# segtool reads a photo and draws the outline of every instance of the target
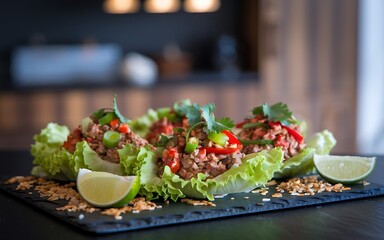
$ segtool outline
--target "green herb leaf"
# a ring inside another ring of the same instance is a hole
[[[214,129],[218,132],[220,132],[224,130],[228,130],[232,129],[235,125],[233,121],[229,118],[228,117],[224,117],[224,118],[218,120],[217,118],[214,124]]]
[[[173,108],[177,115],[181,116],[185,116],[187,114],[189,109],[192,105],[191,101],[188,99],[185,99],[175,102]]]
[[[215,118],[214,114],[215,106],[212,102],[201,107],[201,114],[205,121],[206,121],[207,127],[208,132],[215,131],[214,127],[215,123]]]
[[[266,103],[253,109],[252,113],[255,115],[263,114],[261,115],[267,116],[270,121],[279,121],[284,125],[289,125],[292,120],[292,112],[289,110],[287,105],[283,103],[279,102],[278,103],[271,105],[269,105]]]
[[[156,147],[166,147],[172,140],[173,142],[173,138],[172,136],[168,136],[161,134],[160,135],[160,140],[156,143]]]
[[[125,123],[129,123],[130,121],[130,120],[126,118],[122,115],[118,109],[116,99],[116,95],[113,100],[113,105],[114,111],[117,117],[119,118],[120,122]]]
[[[196,103],[188,107],[188,110],[186,112],[186,116],[188,120],[189,125],[192,126],[202,121],[202,114],[201,114],[199,105]]]
[[[206,130],[207,128],[207,133],[214,131],[216,132],[220,132],[224,130],[229,130],[235,126],[234,122],[230,119],[231,118],[225,117],[221,119],[216,119],[214,115],[215,105],[212,103],[206,105],[201,107],[201,112],[202,116],[206,122],[207,125]]]

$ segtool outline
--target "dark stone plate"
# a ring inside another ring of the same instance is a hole
[[[270,187],[267,195],[263,196],[257,193],[247,193],[231,194],[215,200],[216,207],[208,206],[194,206],[179,202],[170,202],[168,205],[161,201],[155,203],[163,207],[152,211],[143,211],[139,213],[128,213],[122,214],[122,220],[117,220],[112,216],[103,215],[98,212],[91,213],[58,211],[55,209],[65,205],[67,201],[60,200],[52,202],[40,197],[36,191],[20,191],[16,190],[16,184],[5,184],[1,180],[0,189],[25,202],[51,215],[80,229],[94,233],[107,233],[118,232],[176,224],[214,219],[218,218],[231,217],[248,214],[254,214],[273,211],[338,202],[375,196],[384,195],[384,185],[372,183],[368,185],[359,184],[350,186],[351,190],[340,192],[324,192],[311,196],[293,196],[285,192],[281,198],[271,197],[275,192],[274,187]]]

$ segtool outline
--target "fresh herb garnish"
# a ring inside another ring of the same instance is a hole
[[[218,133],[224,130],[229,130],[234,127],[233,121],[229,118],[225,117],[221,119],[216,119],[214,115],[215,106],[212,102],[203,106],[199,106],[196,102],[188,108],[186,114],[190,127],[187,132],[186,137],[186,142],[188,142],[191,131],[196,127],[201,125],[205,125],[204,130],[205,133],[209,134],[210,132],[214,132]]]
[[[194,110],[196,111],[193,112],[197,115],[192,119],[200,119],[200,121],[205,120],[206,126],[204,129],[206,133],[209,133],[214,131],[216,132],[220,132],[224,130],[229,130],[234,127],[234,123],[233,122],[230,118],[226,117],[219,119],[215,118],[214,114],[215,106],[213,103],[209,103],[199,108],[199,111]],[[193,106],[198,107],[197,103]],[[188,117],[188,121],[189,121],[189,117],[187,116]],[[196,124],[196,122],[193,123]]]
[[[160,139],[156,144],[157,147],[164,147],[168,145],[169,143],[173,141],[174,137],[172,136],[168,136],[161,134],[160,135]]]
[[[191,127],[199,123],[200,122],[202,122],[202,117],[201,110],[200,106],[196,103],[187,108],[185,114],[188,120],[188,122]]]
[[[227,117],[220,119],[216,119],[214,115],[215,106],[212,102],[201,107],[198,103],[190,104],[189,100],[185,100],[174,105],[174,109],[176,113],[187,117],[189,128],[187,129],[186,138],[186,142],[188,143],[190,135],[193,129],[199,126],[204,126],[203,130],[207,134],[214,132],[218,133],[224,130],[230,130],[235,125],[231,119]],[[158,142],[158,146],[167,146],[172,139],[165,136],[161,135],[160,141]],[[183,128],[174,128],[174,132],[180,132],[185,131]]]
[[[283,103],[279,102],[278,103],[271,105],[267,105],[269,104],[265,103],[253,109],[252,113],[255,115],[259,115],[262,114],[262,115],[267,117],[271,121],[278,122],[278,120],[282,124],[288,126],[293,122],[292,112],[289,110],[287,105]]]
[[[125,123],[129,123],[130,120],[126,118],[122,115],[118,109],[116,99],[116,95],[113,100],[113,107],[115,115],[119,118],[120,122]]]
[[[185,116],[188,111],[188,109],[192,104],[190,100],[188,99],[185,99],[178,101],[174,103],[173,109],[177,115],[181,116]]]

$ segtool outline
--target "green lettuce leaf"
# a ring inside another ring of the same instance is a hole
[[[62,180],[64,176],[69,180],[74,178],[74,173],[71,169],[69,165],[69,161],[71,154],[61,147],[66,140],[70,132],[66,126],[62,126],[55,123],[49,123],[46,128],[41,130],[40,134],[34,136],[35,143],[31,147],[31,153],[34,158],[33,160],[33,164],[41,167],[32,171],[32,175],[41,176],[44,174],[48,176],[53,179]]]
[[[118,163],[114,163],[106,161],[100,158],[96,152],[92,149],[90,147],[86,141],[76,143],[76,149],[73,155],[70,159],[70,167],[74,170],[76,177],[80,168],[84,168],[89,169],[93,171],[101,171],[121,175],[120,164]]]
[[[156,160],[156,156],[154,152],[154,151],[151,150],[149,146],[137,148],[132,145],[125,145],[122,149],[118,150],[120,158],[120,164],[121,172],[125,175],[135,175],[140,176],[141,172],[140,170],[143,164],[147,161]]]
[[[158,113],[157,111],[153,109],[149,109],[146,114],[137,118],[133,120],[128,123],[132,130],[136,134],[142,137],[145,137],[149,131],[150,126],[154,123],[154,122],[159,120]]]
[[[316,149],[316,154],[324,155],[329,154],[336,144],[337,142],[333,135],[330,131],[326,130],[321,131],[323,132],[319,132],[315,134],[310,138],[308,139],[307,143],[307,147]]]
[[[336,141],[332,133],[327,130],[324,130],[315,134],[307,141],[307,147],[299,154],[283,162],[283,165],[280,171],[275,172],[274,177],[277,179],[297,176],[310,174],[315,172],[315,167],[313,161],[314,153],[324,155],[329,154],[333,148],[336,144]]]
[[[206,179],[205,174],[198,174],[198,176],[189,180],[185,180],[174,174],[170,170],[168,166],[165,167],[164,172],[161,178],[157,176],[157,162],[156,158],[148,159],[142,165],[140,169],[141,182],[143,185],[141,193],[150,199],[156,198],[160,196],[167,200],[169,198],[175,201],[180,198],[187,197],[201,199],[205,198],[209,200],[214,200],[214,195],[219,195],[249,191],[259,186],[266,184],[273,176],[274,172],[280,169],[283,159],[283,152],[279,147],[272,150],[248,155],[242,159],[243,163],[239,166],[233,167],[224,173],[213,179]]]

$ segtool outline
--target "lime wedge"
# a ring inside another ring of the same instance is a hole
[[[363,180],[371,173],[374,168],[375,164],[375,157],[346,156],[326,155],[320,155],[314,154],[314,164],[318,172],[324,179],[330,183],[334,183],[351,184],[359,182]]]
[[[125,205],[131,201],[137,194],[140,188],[140,178],[137,176],[121,176],[106,172],[99,172],[93,171],[86,169],[80,169],[77,179],[77,187],[80,194],[88,203],[96,207],[120,207]]]

